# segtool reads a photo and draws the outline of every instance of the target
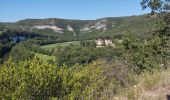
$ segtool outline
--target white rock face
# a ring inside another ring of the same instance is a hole
[[[80,31],[83,32],[90,32],[94,30],[106,30],[107,28],[106,20],[104,19],[101,20],[93,24],[89,25],[87,25],[81,28]]]
[[[67,25],[67,30],[71,32],[75,31],[74,30],[70,25]]]
[[[107,26],[105,23],[99,22],[95,24],[95,27],[97,30],[102,29],[106,30],[106,26]]]
[[[87,26],[84,27],[79,30],[82,32],[86,32],[90,30],[91,29]]]
[[[41,26],[34,26],[34,28],[39,29],[50,29],[54,31],[59,33],[63,33],[63,30],[65,30],[54,25],[43,25]]]

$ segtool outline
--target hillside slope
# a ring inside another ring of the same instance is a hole
[[[149,19],[147,15],[139,15],[141,16],[137,16],[119,17],[113,17],[103,18],[95,20],[77,20],[59,19],[55,18],[41,19],[29,19],[21,20],[17,22],[11,23],[0,23],[0,27],[5,27],[12,30],[21,30],[35,32],[45,34],[49,33],[55,35],[55,34],[68,33],[73,33],[74,36],[82,34],[84,37],[84,35],[90,38],[90,36],[93,38],[97,35],[103,36],[103,34],[110,36],[111,35],[119,34],[123,33],[128,30],[133,32],[135,33],[142,34],[147,33],[148,29],[150,29],[154,28],[155,20],[157,17],[150,18]]]

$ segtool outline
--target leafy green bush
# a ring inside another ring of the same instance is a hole
[[[30,60],[23,62],[19,62],[17,65],[10,60],[0,67],[0,90],[1,88],[0,94],[0,98],[3,99],[44,99],[50,97],[51,95],[55,96],[60,87],[59,84],[56,83],[61,83],[56,79],[60,79],[56,72],[57,68],[54,66],[50,65],[47,63],[42,63],[40,60],[36,59],[32,59],[34,60]]]
[[[87,64],[95,60],[103,58],[101,59],[104,59],[111,60],[115,58],[120,56],[121,55],[121,51],[119,49],[115,49],[112,47],[104,47],[96,48],[88,47],[73,46],[69,46],[62,48],[56,50],[58,51],[54,54],[57,58],[57,62],[60,67],[63,63],[67,65],[68,66],[72,66],[77,63],[82,64]]]
[[[153,37],[152,39],[148,40],[138,38],[131,34],[126,34],[123,39],[124,55],[125,59],[129,61],[131,63],[135,65],[134,70],[136,70],[137,73],[139,73],[143,71],[152,71],[152,69],[156,68],[160,68],[160,65],[166,63],[165,59],[166,55],[166,48],[163,44],[162,46],[162,38],[158,37]]]
[[[129,81],[130,75],[129,77],[128,72],[130,73],[127,66],[122,65],[122,67],[119,67],[118,63],[111,63],[101,60],[96,61],[89,64],[85,66],[77,65],[70,67],[64,66],[60,67],[56,67],[56,66],[48,63],[37,58],[33,58],[33,59],[25,61],[18,62],[17,64],[15,63],[10,59],[9,61],[4,63],[0,68],[0,99],[31,99],[40,100],[44,99],[47,100],[52,98],[55,99],[67,99],[71,100],[76,99],[83,99],[81,98],[88,99],[99,98],[102,94],[104,92],[108,89],[110,88],[111,92],[109,93],[116,93],[118,89],[127,85]],[[119,72],[120,70],[121,74],[117,72]]]
[[[34,53],[33,53],[25,48],[25,47],[19,44],[20,45],[15,45],[17,46],[13,47],[10,53],[10,55],[13,61],[17,62],[30,59],[30,58],[34,57]]]

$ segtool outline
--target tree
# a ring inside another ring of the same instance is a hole
[[[33,57],[34,57],[34,53],[33,53],[25,48],[23,45],[15,45],[17,46],[13,47],[10,53],[10,55],[13,61],[18,62],[22,60],[27,60]]]
[[[163,11],[168,12],[166,11],[170,10],[170,0],[142,0],[141,3],[141,5],[143,9],[150,8],[152,11],[152,13],[157,12]]]
[[[162,56],[163,54],[165,59],[164,60],[166,65],[167,60],[168,50],[168,42],[170,35],[170,12],[169,14],[170,8],[170,0],[142,0],[141,5],[143,9],[150,8],[152,10],[151,14],[154,14],[156,12],[160,13],[161,16],[159,16],[161,20],[159,20],[158,24],[157,22],[157,26],[158,26],[156,31],[154,33],[155,39],[158,38],[162,39],[161,40],[162,50],[163,50],[162,52]]]

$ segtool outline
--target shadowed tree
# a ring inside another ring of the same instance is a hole
[[[150,8],[151,10],[151,15],[154,15],[152,14],[157,13],[161,15],[162,16],[159,16],[161,20],[158,22],[158,26],[156,32],[155,30],[154,35],[156,40],[156,37],[159,37],[160,38],[162,43],[161,44],[164,49],[164,50],[163,54],[165,59],[164,60],[166,65],[167,60],[167,56],[169,52],[168,51],[169,48],[168,47],[168,41],[170,37],[170,0],[142,0],[141,3],[141,5],[143,10],[147,8]]]
[[[150,8],[152,13],[156,12],[160,12],[163,11],[168,12],[170,9],[170,0],[142,0],[141,3],[141,5],[143,9]]]

